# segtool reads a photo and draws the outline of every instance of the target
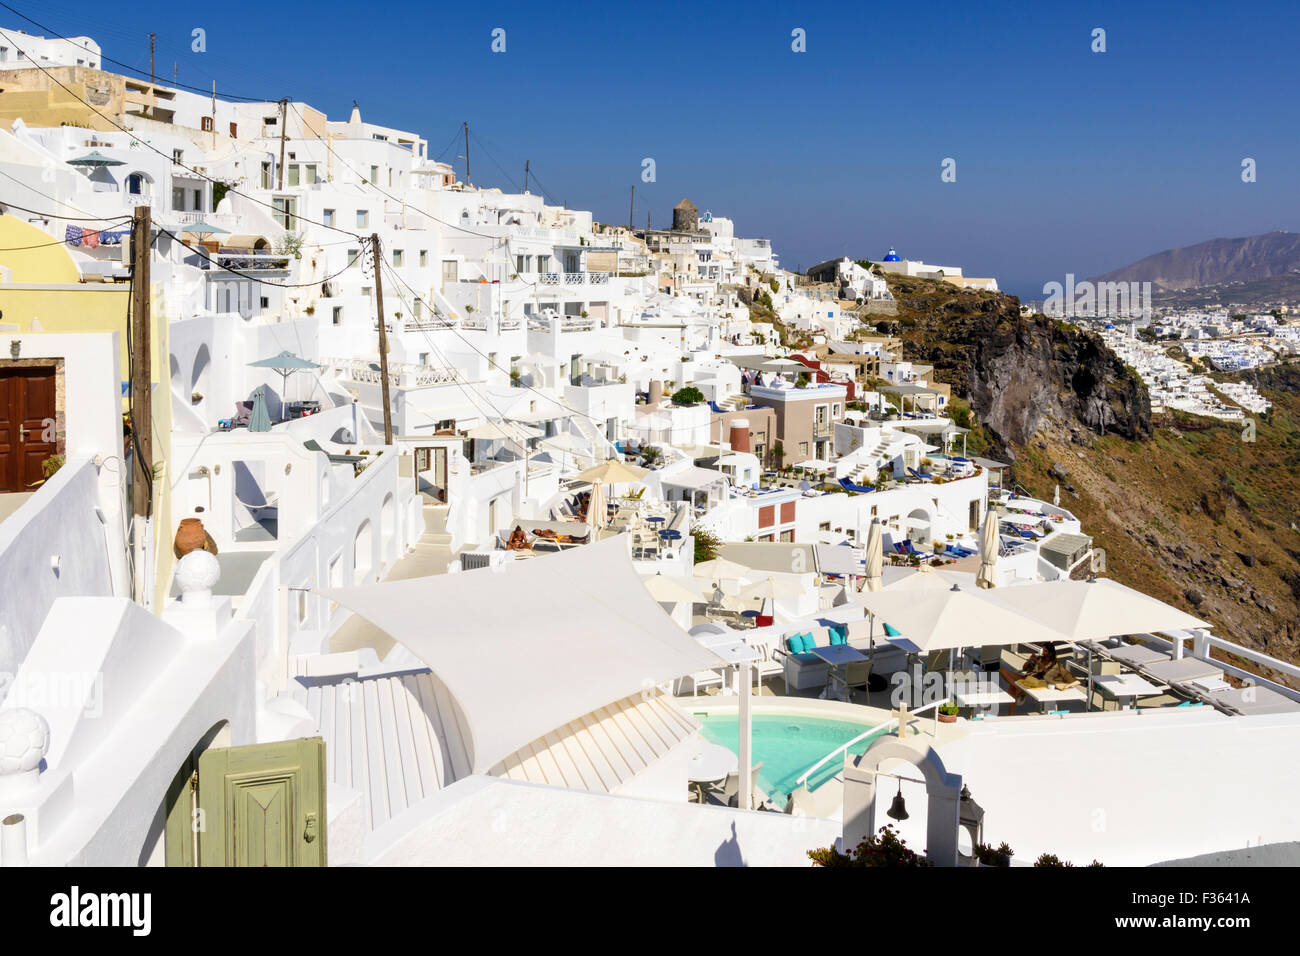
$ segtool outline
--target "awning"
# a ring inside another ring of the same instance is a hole
[[[631,560],[624,541],[613,539],[510,565],[503,571],[484,569],[317,592],[361,615],[419,656],[448,688],[465,715],[474,772],[483,773],[527,744],[584,715],[690,673],[718,665],[720,660],[672,621],[646,589]]]
[[[230,234],[220,240],[221,246],[226,249],[261,250],[270,249],[270,240],[263,236],[255,234]]]
[[[729,482],[729,477],[721,472],[692,466],[688,466],[672,473],[663,475],[660,483],[665,486],[695,490],[703,489],[713,484]]]

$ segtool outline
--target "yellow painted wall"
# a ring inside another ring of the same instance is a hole
[[[0,216],[0,250],[39,245],[43,247],[15,252],[0,251],[0,264],[12,270],[12,282],[0,282],[0,325],[16,325],[21,332],[32,332],[32,319],[39,318],[40,332],[61,333],[118,331],[122,351],[118,361],[124,377],[129,367],[126,324],[131,285],[124,283],[78,282],[79,270],[62,243],[53,244],[49,234],[11,216]],[[151,292],[151,368],[153,419],[153,463],[162,466],[161,478],[154,483],[154,502],[156,570],[155,609],[163,607],[173,562],[169,482],[165,463],[171,459],[170,439],[172,422],[168,327],[168,320],[155,284]],[[127,399],[121,398],[123,412],[128,408]]]

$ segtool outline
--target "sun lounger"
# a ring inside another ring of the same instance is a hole
[[[924,474],[910,467],[906,469],[911,475],[919,481],[925,481],[927,482],[932,480],[932,475]]]
[[[1166,684],[1185,683],[1203,678],[1214,677],[1222,678],[1223,673],[1222,669],[1212,664],[1194,657],[1185,657],[1177,660],[1162,660],[1142,665],[1139,669],[1144,676],[1148,676]]]
[[[1106,654],[1111,658],[1131,667],[1138,668],[1161,661],[1167,661],[1171,660],[1171,655],[1142,645],[1123,644],[1115,648],[1100,647],[1100,652]]]
[[[1300,711],[1300,703],[1270,688],[1255,685],[1238,688],[1232,688],[1207,694],[1197,694],[1201,699],[1223,712],[1238,715],[1258,715]]]

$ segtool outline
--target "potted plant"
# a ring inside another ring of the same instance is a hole
[[[977,844],[974,849],[976,859],[981,866],[1003,867],[1009,867],[1011,859],[1014,855],[1014,851],[1004,841],[996,849],[987,844]]]
[[[954,703],[950,702],[942,705],[938,708],[938,721],[944,723],[956,723],[958,715],[958,706]]]

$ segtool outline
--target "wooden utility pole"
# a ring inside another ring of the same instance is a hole
[[[147,520],[150,515],[153,478],[152,460],[150,267],[151,245],[151,227],[150,206],[137,206],[134,210],[132,233],[130,355],[130,411],[134,469],[132,476],[132,503],[135,561],[134,595],[137,603],[146,603],[146,550]]]
[[[283,191],[284,185],[284,174],[285,152],[287,132],[287,105],[288,101],[287,98],[280,101],[281,112],[280,119],[281,136],[280,149],[279,175],[278,180],[279,184],[278,189]]]
[[[150,47],[150,61],[151,67],[150,71],[151,81],[151,85],[156,84],[155,65],[155,46],[156,34],[151,31],[149,35]]]
[[[466,186],[472,185],[470,169],[470,155],[469,136],[468,123],[466,120],[463,124],[465,141],[465,147],[466,151],[465,155],[466,163]]]
[[[530,162],[529,160],[526,160],[525,167],[525,183],[524,192],[528,193],[529,184]]]
[[[631,190],[631,195],[629,213],[629,219],[628,228],[630,233],[634,228],[634,211],[635,189],[635,185],[632,185]]]
[[[392,445],[393,441],[390,402],[390,389],[387,356],[386,320],[384,314],[382,292],[382,263],[379,237],[376,232],[371,238],[375,278],[376,298],[378,321],[378,345],[380,364],[384,432],[386,445]]]

